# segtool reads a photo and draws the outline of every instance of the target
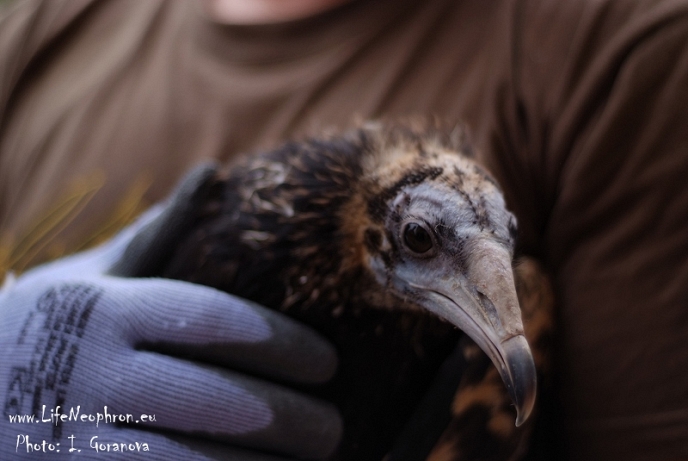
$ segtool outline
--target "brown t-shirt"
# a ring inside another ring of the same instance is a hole
[[[188,167],[203,158],[227,159],[236,153],[271,146],[280,140],[329,127],[345,127],[357,118],[433,115],[452,123],[467,122],[484,161],[504,186],[508,202],[519,218],[522,251],[541,256],[554,275],[559,298],[557,391],[562,411],[556,427],[571,459],[632,461],[688,458],[688,75],[688,2],[681,0],[612,1],[482,0],[359,0],[316,17],[290,23],[261,26],[224,26],[209,21],[190,0],[21,0],[0,21],[0,266],[20,268],[79,248],[111,234],[145,206],[162,198]]]

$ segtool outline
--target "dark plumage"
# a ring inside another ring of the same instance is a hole
[[[522,434],[514,427],[508,400],[498,377],[505,379],[523,420],[530,412],[534,396],[534,369],[525,341],[511,267],[517,221],[506,209],[497,184],[485,170],[474,161],[461,129],[447,132],[434,128],[371,124],[346,134],[286,144],[273,151],[243,158],[213,177],[198,195],[194,228],[182,239],[163,274],[170,277],[206,284],[282,311],[316,328],[337,346],[340,359],[339,373],[331,383],[308,391],[337,403],[345,420],[345,439],[332,459],[379,460],[389,452],[443,363],[463,336],[462,329],[480,345],[498,366],[499,374],[469,340],[462,340],[460,348],[468,365],[454,402],[451,421],[431,459],[474,459],[466,447],[479,447],[478,438],[498,437],[489,443],[481,442],[494,453],[483,459],[498,459],[518,448]],[[466,395],[467,391],[481,385],[491,397]]]

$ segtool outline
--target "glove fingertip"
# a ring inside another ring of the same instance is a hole
[[[108,270],[108,274],[117,276],[142,277],[155,275],[165,263],[175,245],[186,233],[194,218],[194,206],[201,191],[210,178],[214,176],[217,170],[217,163],[207,162],[200,165],[191,171],[180,183],[167,201],[163,210],[159,215],[140,229],[132,238],[120,257]]]

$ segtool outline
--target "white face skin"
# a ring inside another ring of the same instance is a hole
[[[302,19],[328,10],[345,3],[351,0],[198,0],[205,14],[214,21],[226,24],[245,25],[251,25],[277,23]]]
[[[489,262],[491,269],[510,272],[514,243],[511,228],[515,227],[515,218],[506,208],[502,196],[496,188],[486,182],[480,190],[480,212],[476,214],[475,197],[460,197],[458,201],[456,192],[441,184],[425,182],[402,190],[391,203],[385,227],[392,231],[383,237],[383,248],[395,248],[393,268],[389,267],[381,256],[372,255],[369,264],[380,284],[389,285],[402,297],[418,295],[427,290],[417,290],[422,287],[447,296],[437,285],[439,281],[456,296],[460,291],[479,298],[480,284],[474,275],[478,265],[486,264],[484,254],[497,255],[504,261],[500,268],[494,267],[496,262]],[[494,318],[491,308],[479,315],[503,338],[513,335],[515,331],[505,331],[498,318]],[[419,252],[409,240],[409,226],[414,226],[429,249]],[[510,304],[505,307],[511,311],[519,308]]]

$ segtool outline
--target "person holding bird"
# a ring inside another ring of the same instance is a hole
[[[552,276],[556,295],[553,380],[546,432],[532,438],[530,458],[672,460],[687,457],[688,416],[685,302],[687,298],[688,138],[682,124],[688,114],[688,3],[683,0],[594,1],[316,0],[148,0],[16,0],[3,7],[0,22],[0,267],[5,279],[0,295],[0,398],[0,458],[17,459],[105,456],[90,444],[128,449],[109,453],[113,459],[326,459],[341,442],[347,416],[313,389],[332,381],[342,360],[335,345],[317,328],[238,296],[187,281],[160,278],[174,246],[189,229],[197,193],[214,173],[197,169],[167,201],[161,203],[188,170],[201,161],[231,162],[239,155],[269,151],[289,140],[315,139],[323,133],[347,132],[364,120],[434,117],[447,127],[467,126],[474,148],[473,159],[504,195],[504,222],[494,226],[504,248],[510,248],[509,215],[519,227],[512,252],[537,258]],[[155,414],[155,421],[92,426],[68,418],[79,407],[80,414]],[[393,254],[374,230],[368,233],[366,251]],[[252,227],[243,240],[260,248],[271,237]],[[266,165],[259,181],[284,181],[288,173]],[[60,423],[20,423],[18,417],[50,418],[51,413],[68,415]],[[189,247],[190,259],[199,266],[211,256],[206,247]],[[128,450],[137,444],[148,443],[149,452]],[[288,202],[270,202],[288,215]],[[414,237],[424,242],[419,220]],[[260,193],[245,198],[262,204]],[[491,313],[487,299],[477,303]]]

